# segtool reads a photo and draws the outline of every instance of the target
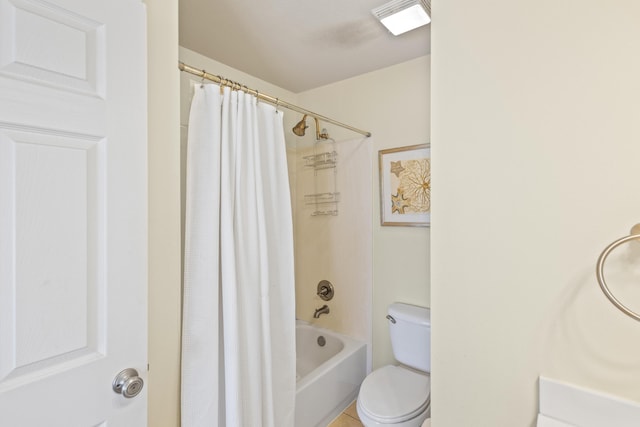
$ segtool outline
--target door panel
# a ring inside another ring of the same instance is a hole
[[[105,62],[105,25],[74,12],[74,5],[68,9],[52,3],[30,0],[0,0],[0,37],[2,44],[0,51],[0,69],[2,74],[9,75],[17,79],[35,82],[91,95],[104,96]]]
[[[60,0],[47,2],[38,0],[0,0],[0,410],[2,426],[146,426],[146,389],[130,400],[112,391],[111,382],[120,370],[133,367],[146,378],[146,303],[147,257],[145,9],[138,0]]]

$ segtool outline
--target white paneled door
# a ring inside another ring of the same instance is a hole
[[[133,367],[144,381],[147,372],[146,337],[147,248],[146,91],[146,12],[141,0],[0,0],[0,425],[8,427],[105,427],[146,427],[146,387],[136,396],[127,398],[113,390],[112,383],[119,371]],[[124,387],[134,395],[141,383],[134,377]]]

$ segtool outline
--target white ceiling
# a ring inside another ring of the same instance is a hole
[[[271,83],[297,93],[426,55],[430,52],[430,25],[398,36],[392,36],[369,11],[389,0],[180,0],[180,45]]]

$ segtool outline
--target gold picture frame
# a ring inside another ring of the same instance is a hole
[[[430,227],[431,187],[431,172],[430,143],[382,150],[379,151],[380,205],[381,210],[380,216],[382,226],[415,226]]]

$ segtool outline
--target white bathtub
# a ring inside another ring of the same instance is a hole
[[[366,375],[366,344],[346,336],[328,330],[315,327],[298,320],[296,324],[296,347],[297,357],[296,370],[298,379],[297,383],[295,417],[295,427],[325,427],[347,407],[357,396],[360,385]],[[318,339],[321,335],[327,343],[323,346],[318,345]]]

